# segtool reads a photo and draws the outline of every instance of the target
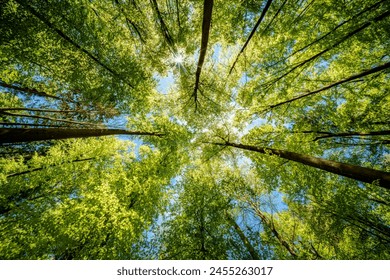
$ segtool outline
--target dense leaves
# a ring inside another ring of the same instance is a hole
[[[244,1],[68,0],[31,1],[21,0],[0,0],[0,242],[0,259],[390,259],[390,254],[390,172],[389,140],[390,129],[389,96],[390,6],[386,0],[325,1],[253,0]]]

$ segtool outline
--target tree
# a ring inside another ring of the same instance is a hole
[[[95,137],[107,135],[144,135],[157,136],[161,137],[162,134],[155,132],[151,132],[131,131],[116,129],[75,129],[39,128],[30,129],[22,128],[10,128],[6,129],[4,128],[0,130],[1,139],[0,137],[0,143],[13,143],[34,141],[49,140],[54,140],[74,138]]]
[[[389,259],[389,244],[389,151],[389,57],[390,3],[384,0],[324,1],[303,0],[197,1],[63,0],[0,0],[0,229],[0,257],[6,259],[354,259]]]

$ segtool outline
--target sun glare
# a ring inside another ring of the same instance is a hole
[[[173,62],[176,64],[182,64],[184,61],[184,56],[181,54],[175,54],[173,57]]]

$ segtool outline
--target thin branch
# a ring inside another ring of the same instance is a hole
[[[26,170],[26,171],[15,173],[7,175],[5,176],[8,178],[14,177],[31,173],[45,169],[50,167],[54,167],[62,165],[67,163],[71,163],[87,161],[95,159],[94,157],[90,158],[80,159],[73,160],[69,162],[65,162],[58,164],[52,164],[44,167],[40,167]]]

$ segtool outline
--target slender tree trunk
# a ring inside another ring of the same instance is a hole
[[[239,236],[241,240],[251,256],[253,260],[260,260],[260,256],[259,256],[247,237],[246,236],[240,227],[234,219],[230,214],[226,213],[226,217],[229,222],[234,228]]]
[[[367,12],[375,8],[384,2],[388,1],[386,0],[382,0],[368,7],[362,11],[348,19],[342,22],[336,26],[331,30],[325,34],[308,44],[295,51],[289,55],[280,60],[277,61],[266,67],[265,69],[269,69],[282,62],[285,61],[291,57],[317,43],[323,40],[338,29],[347,23],[357,18]],[[263,34],[265,31],[264,29]]]
[[[126,83],[129,87],[134,88],[134,86],[125,80],[115,70],[111,68],[100,60],[100,59],[84,48],[55,26],[54,25],[53,23],[48,20],[41,14],[35,9],[24,1],[22,0],[14,0],[18,3],[40,20],[48,27],[56,33],[63,39],[72,45],[77,49],[85,54],[103,68],[109,72],[115,77],[120,80]]]
[[[292,21],[291,26],[293,26],[298,22],[300,21],[303,16],[314,2],[316,0],[313,0],[307,4],[295,19]]]
[[[168,45],[172,50],[172,51],[176,52],[176,49],[174,41],[168,30],[167,26],[164,21],[160,11],[156,0],[150,0],[150,1],[159,21],[160,25],[160,29],[164,38]]]
[[[311,46],[319,42],[324,39],[331,34],[344,25],[352,20],[373,9],[378,7],[381,3],[385,2],[387,0],[382,0],[372,5],[357,14],[346,20],[336,26],[331,30],[322,36],[305,46],[295,51],[290,55],[284,59],[282,60],[285,60],[289,58]]]
[[[274,223],[265,215],[264,214],[255,204],[250,202],[251,203],[249,203],[255,212],[260,218],[262,221],[264,225],[268,227],[279,242],[294,258],[295,258],[299,257],[292,247],[282,236],[275,227]]]
[[[125,11],[122,7],[119,1],[120,0],[114,0],[115,3],[119,8],[124,17],[125,17],[128,28],[131,34],[131,30],[130,25],[132,26],[135,32],[136,32],[140,39],[142,43],[145,43],[145,40],[142,35],[139,29],[135,23],[130,19],[127,16]]]
[[[275,155],[279,157],[297,162],[323,170],[360,181],[368,183],[373,183],[374,181],[378,181],[380,186],[387,189],[390,189],[390,173],[360,166],[338,162],[319,158],[303,154],[270,148],[259,147],[234,143],[226,142],[224,143],[213,143],[211,144],[222,146],[228,146],[260,153],[265,154]]]
[[[0,107],[0,110],[7,111],[28,111],[39,112],[64,113],[79,112],[76,110],[64,110],[46,109],[33,108],[19,107]],[[95,111],[88,111],[91,112],[97,112]]]
[[[390,130],[384,130],[382,131],[378,131],[358,132],[354,132],[334,133],[326,133],[326,134],[321,136],[317,136],[313,141],[315,141],[326,138],[350,137],[355,136],[362,137],[369,136],[388,135],[390,135]]]
[[[378,16],[350,32],[334,43],[320,52],[305,60],[299,63],[286,72],[280,76],[270,81],[263,84],[263,86],[273,84],[295,71],[297,69],[312,61],[313,61],[324,54],[335,48],[345,41],[367,28],[373,24],[382,20],[386,18],[390,15],[390,11],[386,11]]]
[[[66,163],[72,163],[88,161],[95,159],[96,158],[87,158],[83,159],[79,159],[73,160],[69,162],[64,162],[60,164],[53,164],[48,166],[35,168],[26,170],[21,172],[9,174],[10,175],[6,175],[7,178],[14,177],[31,173],[45,169],[49,167],[54,167],[62,165]]]
[[[65,101],[65,100],[53,95],[45,93],[46,92],[39,91],[35,89],[31,89],[26,87],[22,87],[5,83],[0,80],[0,86],[3,87],[21,92],[24,92],[29,94],[38,96],[43,97],[50,98],[58,100]]]
[[[230,75],[234,68],[238,60],[240,55],[243,53],[249,42],[252,38],[258,27],[262,21],[271,4],[273,0],[268,0],[260,16],[260,17],[256,23],[249,36],[241,49],[234,62],[229,72],[229,76]]]
[[[291,103],[305,97],[310,96],[329,89],[347,82],[361,78],[387,69],[390,68],[390,62],[383,64],[364,71],[341,80],[332,83],[328,85],[304,94],[299,95],[288,100],[277,103],[269,106],[270,109],[286,104]]]
[[[274,15],[270,22],[268,24],[263,30],[261,34],[264,35],[262,34],[266,34],[265,33],[272,24],[275,19],[279,14],[284,6],[288,0],[284,0],[284,1],[277,11]]]
[[[213,0],[204,0],[203,18],[202,27],[202,34],[201,45],[198,63],[197,65],[196,78],[194,90],[192,96],[193,97],[195,102],[195,106],[197,106],[197,92],[199,88],[200,78],[201,73],[203,64],[205,59],[208,43],[211,23],[213,4]]]
[[[118,129],[68,129],[46,128],[0,128],[0,143],[10,143],[27,142],[47,140],[55,140],[73,138],[78,138],[95,137],[109,135],[142,135],[157,136],[161,137],[163,134],[155,132],[130,131]]]
[[[2,109],[0,107],[0,115],[6,115],[16,117],[31,118],[35,119],[48,120],[55,122],[68,123],[80,125],[95,126],[101,126],[98,124],[86,122],[76,121],[65,119],[59,119],[50,117],[34,115],[22,114],[18,114],[6,112]]]

